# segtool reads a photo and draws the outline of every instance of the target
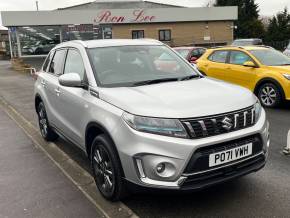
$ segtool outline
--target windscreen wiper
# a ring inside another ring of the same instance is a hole
[[[203,76],[197,75],[188,75],[190,76],[186,76],[179,79],[179,81],[191,80],[192,79],[196,78],[200,78]]]
[[[138,86],[145,85],[156,84],[164,82],[172,82],[180,80],[177,78],[163,78],[161,79],[147,80],[134,83],[133,82],[133,86]]]

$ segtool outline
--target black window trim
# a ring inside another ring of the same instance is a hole
[[[161,41],[168,42],[172,40],[172,30],[167,28],[168,29],[159,29],[158,31],[158,35],[159,41]],[[166,32],[164,31],[169,31],[170,35],[170,39],[168,40],[165,39],[165,33],[164,36],[164,40],[161,39],[160,34],[162,32]]]
[[[145,33],[144,29],[132,29],[131,31],[131,35],[132,39],[143,39],[141,38],[133,38],[133,33],[136,32],[142,32],[143,34],[143,38],[145,38]]]

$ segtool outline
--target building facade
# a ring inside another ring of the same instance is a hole
[[[75,40],[107,39],[114,38],[153,38],[164,42],[171,46],[176,46],[197,45],[201,46],[222,45],[229,43],[233,40],[233,23],[238,17],[237,7],[218,7],[188,8],[145,1],[129,1],[94,2],[50,11],[5,11],[1,13],[3,25],[9,28],[9,37],[13,56],[45,55],[57,44],[64,41]]]

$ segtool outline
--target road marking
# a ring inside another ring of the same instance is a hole
[[[119,217],[117,218],[128,217],[137,218],[138,216],[130,209],[126,205],[121,202],[117,202],[111,203],[107,201],[101,196],[96,187],[94,181],[93,177],[85,170],[68,155],[59,148],[56,144],[52,142],[48,143],[44,141],[37,128],[8,103],[7,101],[0,97],[0,107],[25,133],[33,142],[35,146],[44,152],[48,157],[63,173],[84,195],[103,215],[103,217],[109,218],[112,217]]]

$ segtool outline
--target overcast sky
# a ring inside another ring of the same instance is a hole
[[[260,7],[261,15],[272,15],[282,10],[287,6],[290,10],[290,0],[256,0]],[[13,10],[35,10],[36,8],[35,4],[35,0],[0,0],[0,11]],[[50,10],[54,9],[83,3],[90,2],[90,0],[39,0],[39,6],[40,10]],[[177,4],[186,6],[191,7],[205,6],[210,0],[152,0],[164,3]],[[0,17],[0,25],[2,23]]]

